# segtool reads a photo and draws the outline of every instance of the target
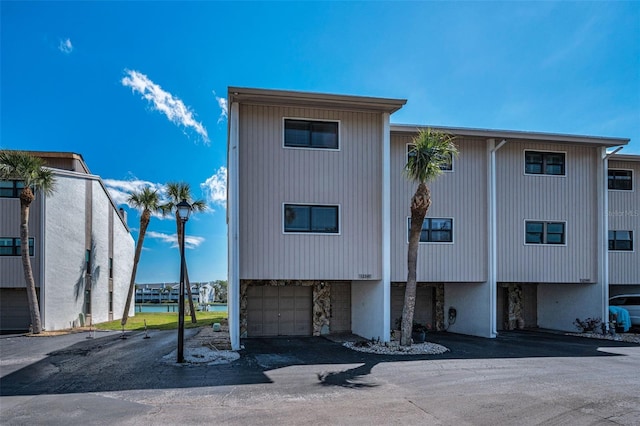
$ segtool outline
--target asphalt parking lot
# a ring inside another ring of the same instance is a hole
[[[509,332],[493,340],[443,333],[431,334],[429,340],[446,346],[451,350],[443,355],[406,356],[381,356],[352,351],[323,338],[246,339],[239,361],[223,365],[179,365],[162,358],[175,349],[176,332],[155,332],[147,340],[139,332],[122,341],[117,333],[97,333],[95,339],[87,339],[86,333],[56,337],[4,337],[0,339],[0,424],[201,424],[214,422],[224,424],[450,424],[462,425],[531,424],[640,424],[640,345],[534,332]],[[187,338],[194,334],[194,330],[187,330]]]

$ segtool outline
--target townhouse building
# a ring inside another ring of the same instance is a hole
[[[402,175],[410,144],[421,126],[390,124],[390,115],[404,106],[406,100],[229,87],[228,194],[229,262],[229,321],[232,346],[238,348],[241,336],[313,335],[346,332],[387,341],[401,314],[407,271],[407,255],[410,199],[416,187]],[[608,316],[609,261],[615,254],[608,252],[609,171],[607,149],[626,145],[629,139],[461,128],[434,128],[454,135],[460,154],[431,185],[432,204],[423,225],[418,264],[418,287],[415,320],[443,330],[492,338],[502,329],[537,327],[570,330],[576,318]],[[630,265],[624,283],[638,281],[638,270]],[[617,157],[620,167],[628,170],[630,159]],[[637,194],[632,194],[623,202],[637,203]]]
[[[37,191],[35,201],[31,204],[29,223],[30,254],[43,328],[50,331],[121,318],[126,299],[133,262],[134,242],[127,225],[124,213],[119,210],[110,197],[99,176],[91,174],[81,155],[62,152],[30,152],[35,156],[42,158],[55,175],[55,192],[47,198]],[[20,218],[20,182],[0,180],[0,329],[4,332],[26,331],[31,324],[20,252],[19,230]],[[130,314],[135,314],[132,304]]]

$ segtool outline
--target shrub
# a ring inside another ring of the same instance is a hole
[[[601,322],[601,318],[587,318],[583,320],[577,318],[573,323],[577,328],[583,332],[591,332],[596,330],[600,326]]]

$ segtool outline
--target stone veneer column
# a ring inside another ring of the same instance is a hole
[[[330,333],[330,328],[331,291],[331,285],[328,283],[319,281],[315,281],[313,284],[313,335],[318,336]]]
[[[523,329],[524,327],[524,320],[522,306],[523,302],[522,297],[522,284],[510,284],[507,286],[508,300],[508,330]]]
[[[239,326],[240,332],[240,338],[246,338],[248,330],[247,327],[247,291],[248,287],[251,282],[245,280],[241,280],[240,285],[240,322]]]
[[[445,303],[444,284],[439,282],[435,287],[435,327],[436,331],[441,331],[445,329],[444,320],[444,307]]]

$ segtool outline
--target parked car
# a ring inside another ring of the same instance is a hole
[[[640,326],[640,294],[626,294],[624,295],[619,295],[611,297],[609,301],[610,306],[617,306],[626,309],[629,313],[632,326]]]

